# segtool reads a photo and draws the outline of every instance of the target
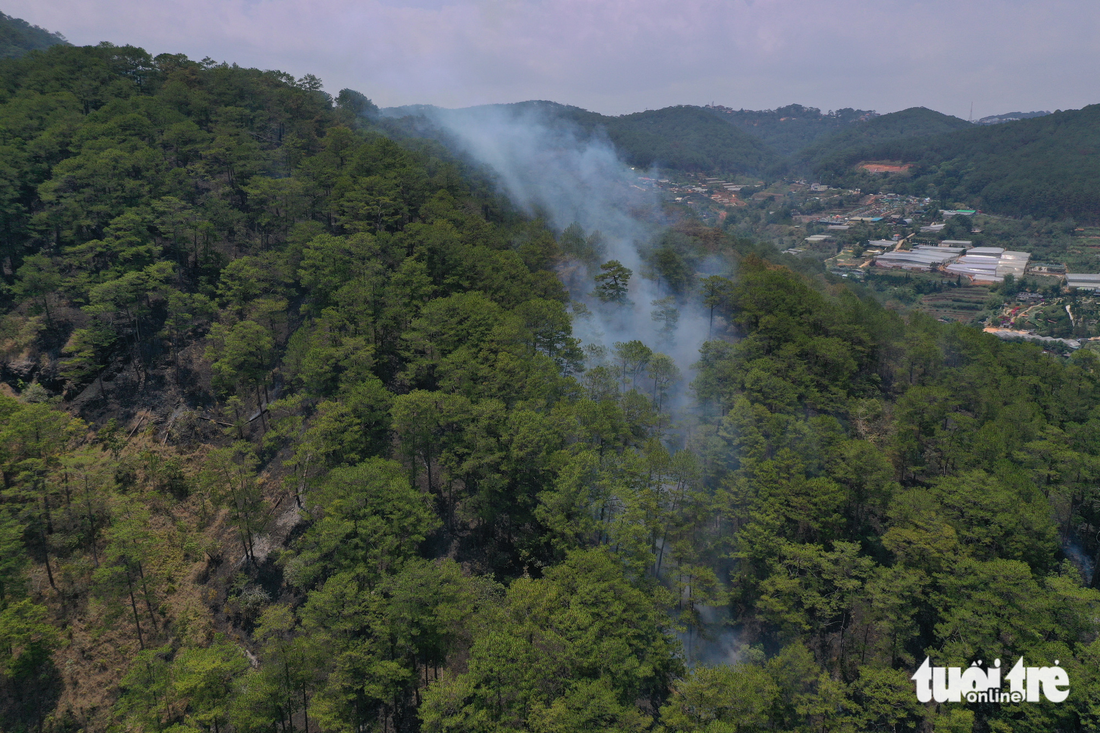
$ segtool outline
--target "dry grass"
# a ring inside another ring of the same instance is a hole
[[[191,420],[181,411],[171,408],[134,410],[122,433],[129,436],[118,461],[134,469],[136,481],[126,492],[150,510],[149,545],[144,573],[154,582],[156,630],[143,601],[138,599],[138,611],[146,648],[207,643],[217,631],[242,639],[226,607],[227,590],[234,577],[245,568],[243,548],[226,510],[211,510],[196,491],[179,498],[166,491],[158,467],[177,461],[187,482],[194,486],[210,447],[209,423]],[[128,598],[107,602],[93,594],[92,573],[95,568],[90,553],[78,552],[62,560],[51,558],[58,591],[50,587],[43,564],[36,565],[30,575],[32,596],[47,607],[54,626],[62,631],[52,658],[59,674],[61,691],[47,724],[64,722],[88,730],[104,730],[113,722],[112,709],[118,699],[119,685],[141,648]],[[273,513],[269,533],[259,538],[264,557],[284,544],[301,518],[296,504],[284,491],[281,461],[260,478]]]

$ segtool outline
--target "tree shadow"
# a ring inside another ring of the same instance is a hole
[[[6,674],[0,675],[0,720],[6,733],[20,733],[43,730],[44,722],[56,708],[62,691],[62,677],[51,656],[49,647],[42,643],[31,643],[10,665]]]

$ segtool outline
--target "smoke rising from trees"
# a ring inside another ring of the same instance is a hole
[[[585,344],[606,346],[639,340],[658,352],[669,354],[685,374],[697,359],[699,348],[707,336],[707,316],[698,303],[681,297],[670,303],[667,285],[643,276],[648,269],[642,250],[666,227],[657,190],[644,185],[639,173],[622,162],[610,141],[598,133],[589,135],[567,121],[550,119],[535,108],[494,106],[452,110],[430,109],[431,120],[446,130],[461,151],[491,171],[501,192],[527,214],[544,217],[558,233],[574,225],[600,242],[600,262],[614,261],[631,271],[625,298],[597,298],[595,278],[602,273],[597,263],[589,263],[582,277],[563,276],[573,298],[588,310],[574,324],[575,333]]]

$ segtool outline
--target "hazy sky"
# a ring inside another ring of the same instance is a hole
[[[166,52],[320,77],[331,94],[350,86],[383,106],[424,103],[453,107],[544,98],[612,115],[683,104],[719,103],[736,108],[763,109],[795,103],[827,109],[851,107],[888,112],[920,105],[965,118],[1006,112],[1079,108],[1100,101],[1100,2],[1093,0],[761,0],[369,0],[0,0],[0,11],[63,34],[75,44],[136,44],[155,54]]]

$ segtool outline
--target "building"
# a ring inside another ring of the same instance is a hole
[[[1100,274],[1070,274],[1066,273],[1065,279],[1067,287],[1080,290],[1100,290]]]
[[[1028,263],[1030,259],[1030,253],[1015,251],[1004,251],[1001,256],[1000,262],[997,269],[997,275],[1003,279],[1005,277],[1010,274],[1017,280],[1022,279],[1027,269]]]
[[[1081,348],[1081,343],[1079,340],[1044,336],[1021,331],[1000,328],[989,327],[982,329],[986,332],[1006,340],[1023,340],[1034,341],[1042,343],[1061,343],[1074,350]]]
[[[875,261],[876,267],[899,268],[916,271],[929,271],[942,267],[959,256],[963,250],[959,248],[938,247],[923,245],[919,245],[910,250],[896,250],[885,253],[876,257]]]
[[[1023,278],[1031,253],[1005,250],[997,247],[975,247],[968,250],[966,254],[945,268],[948,273],[966,276],[976,283],[998,283],[1003,281],[1006,276],[1011,274],[1015,279]]]

